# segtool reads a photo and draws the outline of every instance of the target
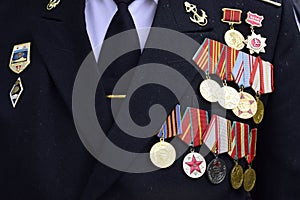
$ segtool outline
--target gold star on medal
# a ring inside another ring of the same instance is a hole
[[[255,34],[253,31],[251,35],[252,36],[248,36],[246,41],[245,42],[250,52],[250,54],[253,54],[254,52],[258,54],[261,52],[264,53],[265,51],[264,47],[266,47],[266,38],[263,37],[259,34]]]

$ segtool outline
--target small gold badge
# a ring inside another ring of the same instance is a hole
[[[23,87],[20,76],[14,84],[9,94],[11,102],[14,108],[15,108],[20,97],[23,91]]]
[[[193,14],[192,18],[191,16],[190,19],[191,21],[201,26],[205,26],[206,25],[208,20],[207,21],[207,16],[204,10],[201,9],[201,14],[200,16],[197,12],[197,8],[196,5],[192,4],[188,2],[186,2],[184,3],[187,14],[188,13],[192,12]]]
[[[47,5],[46,9],[50,11],[51,10],[55,8],[60,2],[60,0],[50,0],[48,4]]]
[[[26,68],[30,63],[30,42],[26,42],[28,43],[19,44],[14,46],[13,49],[10,60],[9,67],[12,71],[18,74],[19,74],[26,69]]]

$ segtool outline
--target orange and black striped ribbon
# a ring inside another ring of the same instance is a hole
[[[165,139],[177,136],[179,133],[180,135],[182,131],[181,126],[180,105],[176,105],[175,109],[173,109],[167,118],[167,119],[163,124],[158,134],[158,137],[162,138],[163,137]]]

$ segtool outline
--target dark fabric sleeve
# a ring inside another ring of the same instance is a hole
[[[298,199],[300,185],[299,181],[300,177],[300,150],[299,146],[300,138],[300,132],[299,134],[300,125],[299,121],[300,117],[300,105],[299,74],[300,70],[299,66],[300,60],[300,37],[294,17],[291,0],[285,0],[283,4],[280,30],[277,41],[273,63],[274,67],[275,92],[270,96],[263,124],[259,130],[257,149],[257,157],[254,161],[257,172],[257,184],[253,195],[253,199],[270,199],[274,200],[289,199],[289,200]]]

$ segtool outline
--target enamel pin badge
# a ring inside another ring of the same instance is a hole
[[[49,11],[55,8],[60,2],[60,0],[50,0],[48,4],[47,5],[46,9]]]
[[[13,106],[13,108],[15,108],[20,97],[24,89],[23,88],[22,82],[20,77],[19,77],[13,86],[9,94],[11,102]]]
[[[26,42],[28,43],[17,44],[19,45],[14,45],[11,55],[10,61],[9,63],[9,67],[14,73],[19,74],[20,74],[29,66],[30,62],[30,48],[31,42]],[[14,84],[9,94],[9,95],[13,108],[15,108],[19,100],[21,95],[23,92],[24,88],[22,84],[21,77],[18,77],[17,81]]]
[[[13,49],[10,60],[9,67],[14,73],[19,74],[27,68],[27,67],[30,63],[30,42],[26,42],[28,43],[19,44],[14,46]]]

